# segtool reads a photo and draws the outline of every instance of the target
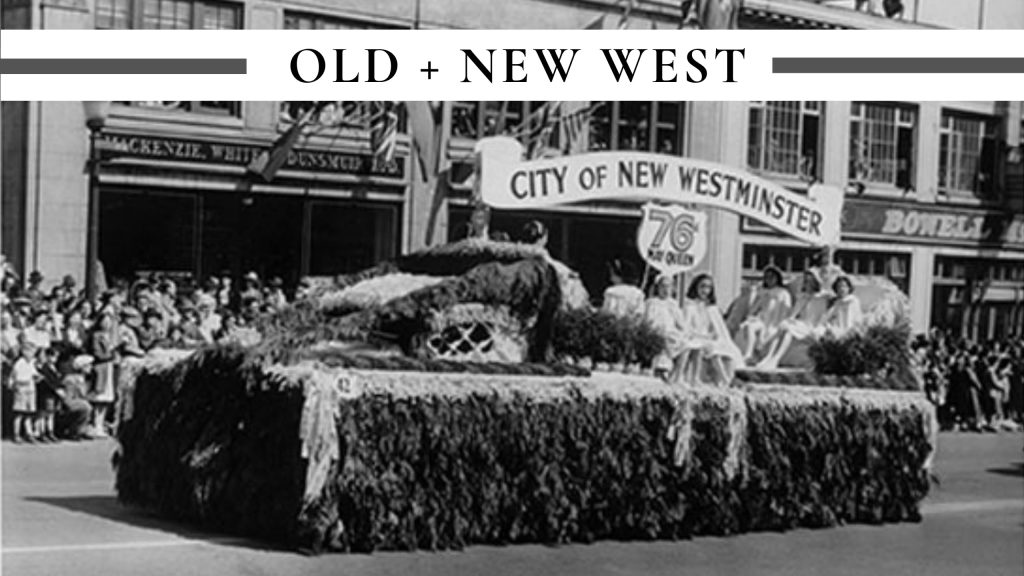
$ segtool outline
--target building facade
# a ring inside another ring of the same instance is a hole
[[[253,158],[279,138],[310,103],[196,101],[192,102],[115,102],[98,137],[99,258],[108,279],[153,271],[197,277],[252,270],[293,283],[301,276],[349,273],[398,254],[461,236],[472,212],[471,185],[455,174],[467,172],[476,139],[504,130],[530,129],[542,102],[447,102],[441,116],[443,174],[425,184],[418,176],[407,133],[400,135],[393,160],[373,158],[367,131],[327,126],[306,132],[271,182],[246,170]],[[843,240],[835,257],[851,273],[889,277],[912,297],[914,327],[950,326],[979,339],[1020,333],[1024,324],[1024,209],[1020,160],[1021,102],[584,102],[564,104],[563,109],[594,108],[587,127],[571,150],[642,150],[701,158],[748,169],[803,193],[817,180],[847,190]],[[620,3],[519,0],[498,5],[456,1],[214,2],[182,0],[3,0],[5,28],[283,28],[295,29],[410,28],[584,28],[601,19],[613,29],[622,18]],[[65,274],[84,278],[88,216],[90,139],[81,102],[4,102],[2,111],[3,253],[23,273],[39,269],[52,283]],[[529,213],[492,212],[492,228],[515,236],[525,222],[538,218],[549,226],[551,252],[579,270],[592,295],[602,293],[609,259],[637,259],[634,243],[638,206],[606,203]],[[712,210],[707,269],[714,274],[724,301],[770,262],[791,272],[804,269],[812,251],[736,215]],[[744,28],[912,28],[926,25],[803,0],[746,0],[739,24]],[[677,28],[678,2],[638,2],[626,26]],[[570,136],[563,132],[551,135],[553,145]]]

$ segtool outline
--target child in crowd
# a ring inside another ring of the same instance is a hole
[[[24,441],[35,442],[37,434],[33,421],[37,407],[36,384],[41,377],[35,365],[35,357],[38,351],[24,336],[20,343],[20,355],[13,365],[10,380],[10,385],[13,392],[13,423],[14,427],[13,438],[15,444]]]
[[[58,352],[54,347],[40,351],[39,355],[40,359],[38,369],[40,376],[37,385],[37,410],[35,420],[35,427],[38,440],[52,442],[58,442],[55,427],[55,418],[58,407],[59,397],[58,391],[62,382],[62,375],[58,365]]]

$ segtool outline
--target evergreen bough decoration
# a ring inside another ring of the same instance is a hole
[[[260,367],[247,357],[253,352],[231,347],[204,350],[169,370],[144,373],[138,381],[135,414],[120,428],[121,457],[116,477],[119,499],[174,518],[314,551],[433,550],[456,549],[473,544],[589,542],[602,539],[674,539],[762,530],[919,520],[918,505],[927,493],[931,405],[919,394],[832,389],[688,390],[645,377],[610,374],[591,377],[544,377],[348,370],[356,384],[339,402],[337,425],[339,453],[320,493],[304,500],[306,470],[299,432],[304,385],[284,368]],[[682,402],[690,411],[689,449],[683,462],[676,463],[676,436],[668,434]],[[746,411],[741,442],[729,432],[737,409]],[[340,370],[306,360],[301,364],[329,379]],[[737,457],[734,474],[725,473],[729,456]]]
[[[893,325],[873,325],[849,332],[839,337],[827,334],[810,345],[808,353],[814,365],[815,373],[823,375],[867,377],[872,381],[891,382],[893,387],[904,388],[907,381],[917,382],[913,372],[910,344],[911,328],[909,322],[904,319]]]
[[[598,310],[588,309],[560,310],[554,320],[553,346],[556,357],[590,358],[595,362],[614,364],[637,364],[648,368],[665,345],[664,338],[640,319],[626,318]]]

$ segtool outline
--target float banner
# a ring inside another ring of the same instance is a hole
[[[673,275],[691,270],[700,264],[707,252],[707,216],[704,212],[694,211],[680,205],[661,205],[649,203],[642,206],[642,218],[637,234],[637,244],[640,255],[650,266],[664,274]]]
[[[843,192],[832,187],[814,186],[809,196],[797,194],[777,184],[745,171],[713,162],[652,153],[621,151],[592,153],[529,161],[522,161],[523,148],[516,140],[506,137],[493,137],[480,140],[476,147],[480,163],[480,188],[482,200],[491,207],[503,209],[531,209],[573,203],[611,200],[645,202],[651,201],[703,205],[732,211],[759,221],[795,238],[816,246],[835,245],[839,242]]]

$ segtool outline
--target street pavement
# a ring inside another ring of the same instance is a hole
[[[924,504],[922,523],[875,526],[854,525],[833,529],[751,534],[720,538],[708,537],[679,542],[603,542],[590,545],[485,547],[480,545],[460,552],[305,556],[289,550],[175,523],[118,504],[114,494],[110,458],[115,445],[110,441],[33,446],[7,444],[2,445],[2,574],[12,576],[224,575],[452,575],[456,574],[593,576],[639,574],[742,574],[799,576],[835,575],[1022,576],[1024,569],[1024,433],[995,434],[942,433],[935,471],[939,481]]]

